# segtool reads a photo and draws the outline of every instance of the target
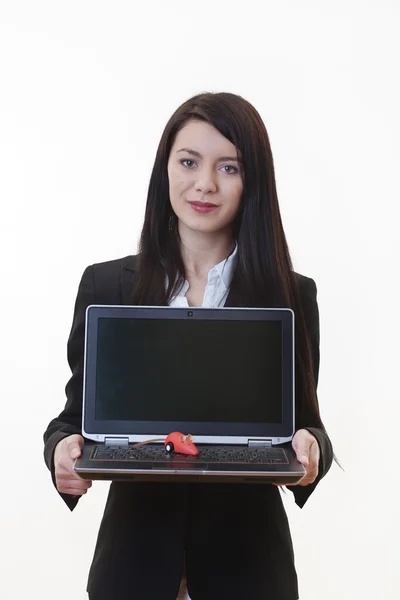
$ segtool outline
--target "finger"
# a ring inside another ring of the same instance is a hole
[[[317,471],[313,470],[312,472],[302,479],[299,485],[306,486],[311,484],[314,483],[315,480],[317,476]]]
[[[77,475],[71,474],[71,473],[67,475],[69,476],[61,476],[63,475],[56,476],[56,481],[65,486],[66,485],[72,485],[78,488],[81,484],[82,486],[83,487],[91,487],[92,483],[92,481],[82,479],[82,478]]]
[[[74,461],[69,457],[63,457],[56,466],[56,473],[59,474],[63,473],[65,478],[66,475],[70,475],[74,473],[73,468]]]
[[[78,482],[82,482],[86,484],[89,480],[84,479],[79,476],[76,472],[72,470],[66,471],[67,470],[61,471],[57,470],[55,474],[56,477],[56,481],[60,481],[64,482],[71,481]]]
[[[92,482],[90,481],[86,481],[78,477],[78,478],[74,479],[70,478],[71,479],[62,479],[60,478],[56,479],[57,487],[60,486],[64,488],[71,487],[73,487],[85,489],[92,487]]]
[[[71,459],[75,460],[76,459],[81,455],[81,448],[78,442],[72,442],[67,445],[68,453]]]
[[[304,430],[299,430],[294,437],[292,445],[295,452],[297,460],[306,467],[309,463],[310,449],[311,444],[313,440],[313,436],[310,435],[308,431]]]
[[[90,489],[91,485],[83,485],[79,482],[75,481],[60,481],[56,482],[57,486],[56,486],[58,490],[69,494],[68,490],[73,489],[77,489],[82,491],[86,491]]]
[[[298,461],[305,467],[308,467],[309,465],[309,459],[306,453],[304,452],[297,456]]]
[[[75,488],[69,487],[71,488],[58,488],[58,491],[61,493],[76,496],[81,496],[86,494],[87,493],[87,489],[83,489]]]
[[[301,486],[305,486],[309,485],[314,482],[317,477],[318,473],[318,469],[319,468],[315,467],[314,468],[307,470],[306,474],[305,475],[300,481],[297,485]]]
[[[317,477],[319,472],[319,468],[317,460],[316,461],[315,451],[313,451],[308,466],[305,466],[306,472],[302,479],[296,484],[287,484],[290,486],[298,485],[299,486],[305,486],[309,485],[313,483]]]
[[[61,460],[56,466],[56,475],[65,479],[72,477],[70,476],[79,477],[74,470],[74,460],[68,457]]]
[[[83,439],[81,436],[77,435],[76,436],[72,436],[67,439],[67,449],[69,456],[73,459],[74,459],[78,458],[81,454],[81,449],[83,445]]]
[[[57,481],[57,488],[60,492],[67,493],[73,493],[69,490],[80,490],[82,493],[87,491],[92,485],[92,481],[82,481],[70,480],[68,481]]]
[[[80,447],[82,447],[84,443],[84,438],[79,434],[73,434],[69,436],[68,435],[67,441],[69,444],[77,442]]]
[[[318,468],[319,464],[320,456],[320,450],[318,442],[315,439],[312,445],[310,455],[312,460]]]
[[[315,440],[311,445],[310,450],[310,454],[309,463],[306,469],[306,474],[302,481],[302,485],[308,485],[314,482],[318,475],[319,469],[319,457],[320,453],[318,444]]]
[[[308,449],[306,450],[303,448],[299,448],[296,452],[296,457],[299,463],[300,462],[306,469],[309,467],[310,461],[309,456]]]
[[[298,461],[306,467],[309,465],[310,445],[310,440],[306,439],[302,440],[301,440],[295,450],[296,452],[296,456]]]

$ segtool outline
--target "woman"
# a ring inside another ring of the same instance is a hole
[[[293,271],[278,204],[272,156],[266,129],[257,111],[243,98],[229,93],[205,94],[189,99],[171,117],[162,136],[151,177],[139,255],[88,267],[82,276],[67,350],[72,376],[66,387],[67,403],[60,415],[50,423],[44,435],[46,460],[55,485],[71,511],[91,484],[76,477],[72,466],[84,443],[81,434],[83,354],[85,311],[88,304],[118,304],[196,306],[290,307],[295,311],[296,361],[296,431],[292,444],[307,473],[300,483],[290,488],[301,508],[332,464],[332,447],[320,418],[316,390],[319,366],[319,322],[315,281]],[[290,532],[279,490],[276,486],[128,483],[112,482],[89,577],[88,590],[91,600],[112,600],[123,598],[174,600],[185,593],[185,570],[190,597],[195,600],[267,598],[271,600],[297,600],[298,590]]]

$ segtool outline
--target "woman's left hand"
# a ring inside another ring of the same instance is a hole
[[[295,434],[292,441],[292,446],[296,454],[297,460],[306,468],[306,473],[302,479],[295,485],[306,486],[314,482],[318,475],[320,455],[319,445],[315,437],[306,429],[300,429]]]

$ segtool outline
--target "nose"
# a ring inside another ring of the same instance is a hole
[[[198,176],[195,185],[196,191],[205,194],[216,192],[217,188],[215,177],[211,170],[202,169],[202,170],[198,172]]]

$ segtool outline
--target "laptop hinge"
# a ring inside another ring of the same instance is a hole
[[[252,439],[248,440],[248,445],[250,448],[253,447],[271,447],[272,445],[272,439]]]
[[[105,445],[109,445],[128,446],[129,444],[129,437],[106,437],[105,440]]]

